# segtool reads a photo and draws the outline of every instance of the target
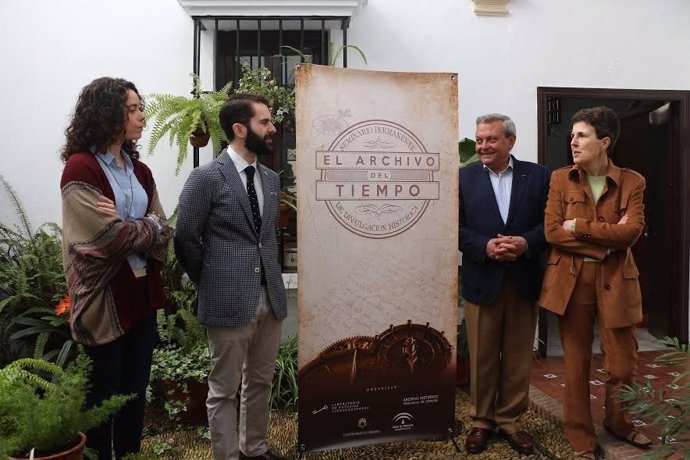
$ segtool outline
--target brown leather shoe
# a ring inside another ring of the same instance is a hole
[[[269,450],[264,453],[257,456],[248,456],[244,454],[240,451],[239,454],[239,460],[248,460],[252,459],[263,460],[287,460],[283,457],[273,453]]]
[[[516,451],[522,455],[531,455],[533,452],[533,440],[530,435],[523,431],[519,431],[512,434],[508,434],[502,431],[501,432],[501,436],[508,442],[512,449]]]
[[[491,434],[491,430],[484,428],[477,427],[473,427],[468,434],[465,444],[465,448],[469,454],[478,454],[484,451],[487,447],[488,441]]]

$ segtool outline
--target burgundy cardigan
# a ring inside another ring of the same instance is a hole
[[[144,294],[126,259],[120,261],[119,270],[109,279],[108,283],[117,315],[117,320],[123,334],[144,320],[155,314],[156,310],[166,305],[161,274],[162,262],[154,258],[146,252],[148,294]],[[65,186],[72,185],[89,188],[94,186],[106,197],[115,201],[115,197],[107,177],[93,154],[89,152],[73,153],[67,160],[60,183],[64,195]],[[137,160],[133,160],[134,174],[146,192],[148,199],[147,213],[153,211],[162,212],[157,196],[155,184],[151,171],[145,164]],[[90,345],[104,343],[78,324],[73,324],[72,330],[76,340]],[[124,231],[119,231],[108,245],[115,246],[122,245],[132,237]],[[170,234],[167,227],[161,231],[167,234],[166,241]],[[71,252],[72,248],[65,245],[64,251]],[[166,251],[166,247],[157,249],[160,255],[161,250]],[[73,296],[72,305],[77,300]],[[78,284],[81,280],[72,281]]]

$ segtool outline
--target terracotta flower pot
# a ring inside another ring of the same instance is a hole
[[[288,227],[291,213],[293,208],[284,203],[280,203],[279,211],[278,228],[283,229]]]
[[[45,456],[34,456],[34,460],[82,460],[84,453],[86,438],[86,434],[79,432],[78,434],[79,438],[79,442],[73,447],[65,451]],[[10,457],[10,460],[27,460],[26,458],[14,457]]]

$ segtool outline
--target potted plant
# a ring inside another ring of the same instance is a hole
[[[15,459],[29,457],[39,460],[45,456],[62,453],[68,457],[51,456],[50,459],[82,459],[85,440],[85,432],[101,424],[135,396],[116,395],[103,402],[100,406],[85,409],[85,398],[90,367],[90,361],[84,353],[80,352],[75,360],[64,370],[56,365],[35,358],[23,358],[9,364],[0,371],[0,458]]]
[[[176,258],[171,246],[162,273],[164,284],[164,290],[170,306],[170,311],[159,311],[157,320],[158,324],[159,343],[153,353],[150,383],[151,395],[155,394],[161,396],[164,401],[164,408],[172,420],[195,424],[206,424],[206,413],[205,402],[208,390],[207,378],[210,367],[210,361],[208,345],[205,329],[195,317],[197,290],[195,285],[191,282]],[[174,214],[170,220],[176,219]]]
[[[164,400],[164,408],[172,420],[193,424],[205,424],[207,420],[205,402],[208,391],[207,377],[211,366],[208,344],[204,327],[200,324],[189,310],[182,308],[174,313],[158,312],[158,328],[160,343],[154,350],[151,371],[151,383],[157,385],[162,392]]]
[[[295,108],[295,96],[294,89],[279,85],[268,68],[264,67],[253,69],[246,64],[242,65],[242,76],[238,82],[236,93],[247,93],[259,95],[264,97],[271,103],[272,107],[273,122],[276,124],[283,123],[287,125],[291,124],[294,116]]]
[[[176,143],[179,149],[177,160],[176,175],[180,169],[187,156],[189,143],[197,147],[205,146],[210,138],[216,155],[219,151],[221,141],[227,139],[220,125],[219,114],[220,109],[227,100],[232,83],[228,83],[218,91],[202,91],[199,76],[192,74],[192,97],[179,96],[168,94],[153,94],[147,97],[147,104],[145,110],[146,117],[155,120],[148,146],[148,153],[152,153],[159,142],[165,137],[169,137],[170,145]]]

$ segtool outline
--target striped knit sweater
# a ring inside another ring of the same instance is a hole
[[[171,230],[166,226],[159,231],[158,226],[151,219],[145,218],[123,221],[119,216],[106,216],[97,210],[96,203],[101,195],[115,201],[114,193],[105,174],[92,153],[74,153],[68,158],[61,179],[63,230],[63,263],[67,280],[68,292],[72,300],[70,322],[72,335],[75,341],[93,346],[108,343],[116,339],[164,306],[165,300],[160,270],[167,254],[167,244]],[[148,195],[148,212],[155,212],[163,216],[151,170],[141,162],[133,159],[135,175]],[[147,260],[148,297],[140,288],[126,258],[135,253],[143,254]]]

